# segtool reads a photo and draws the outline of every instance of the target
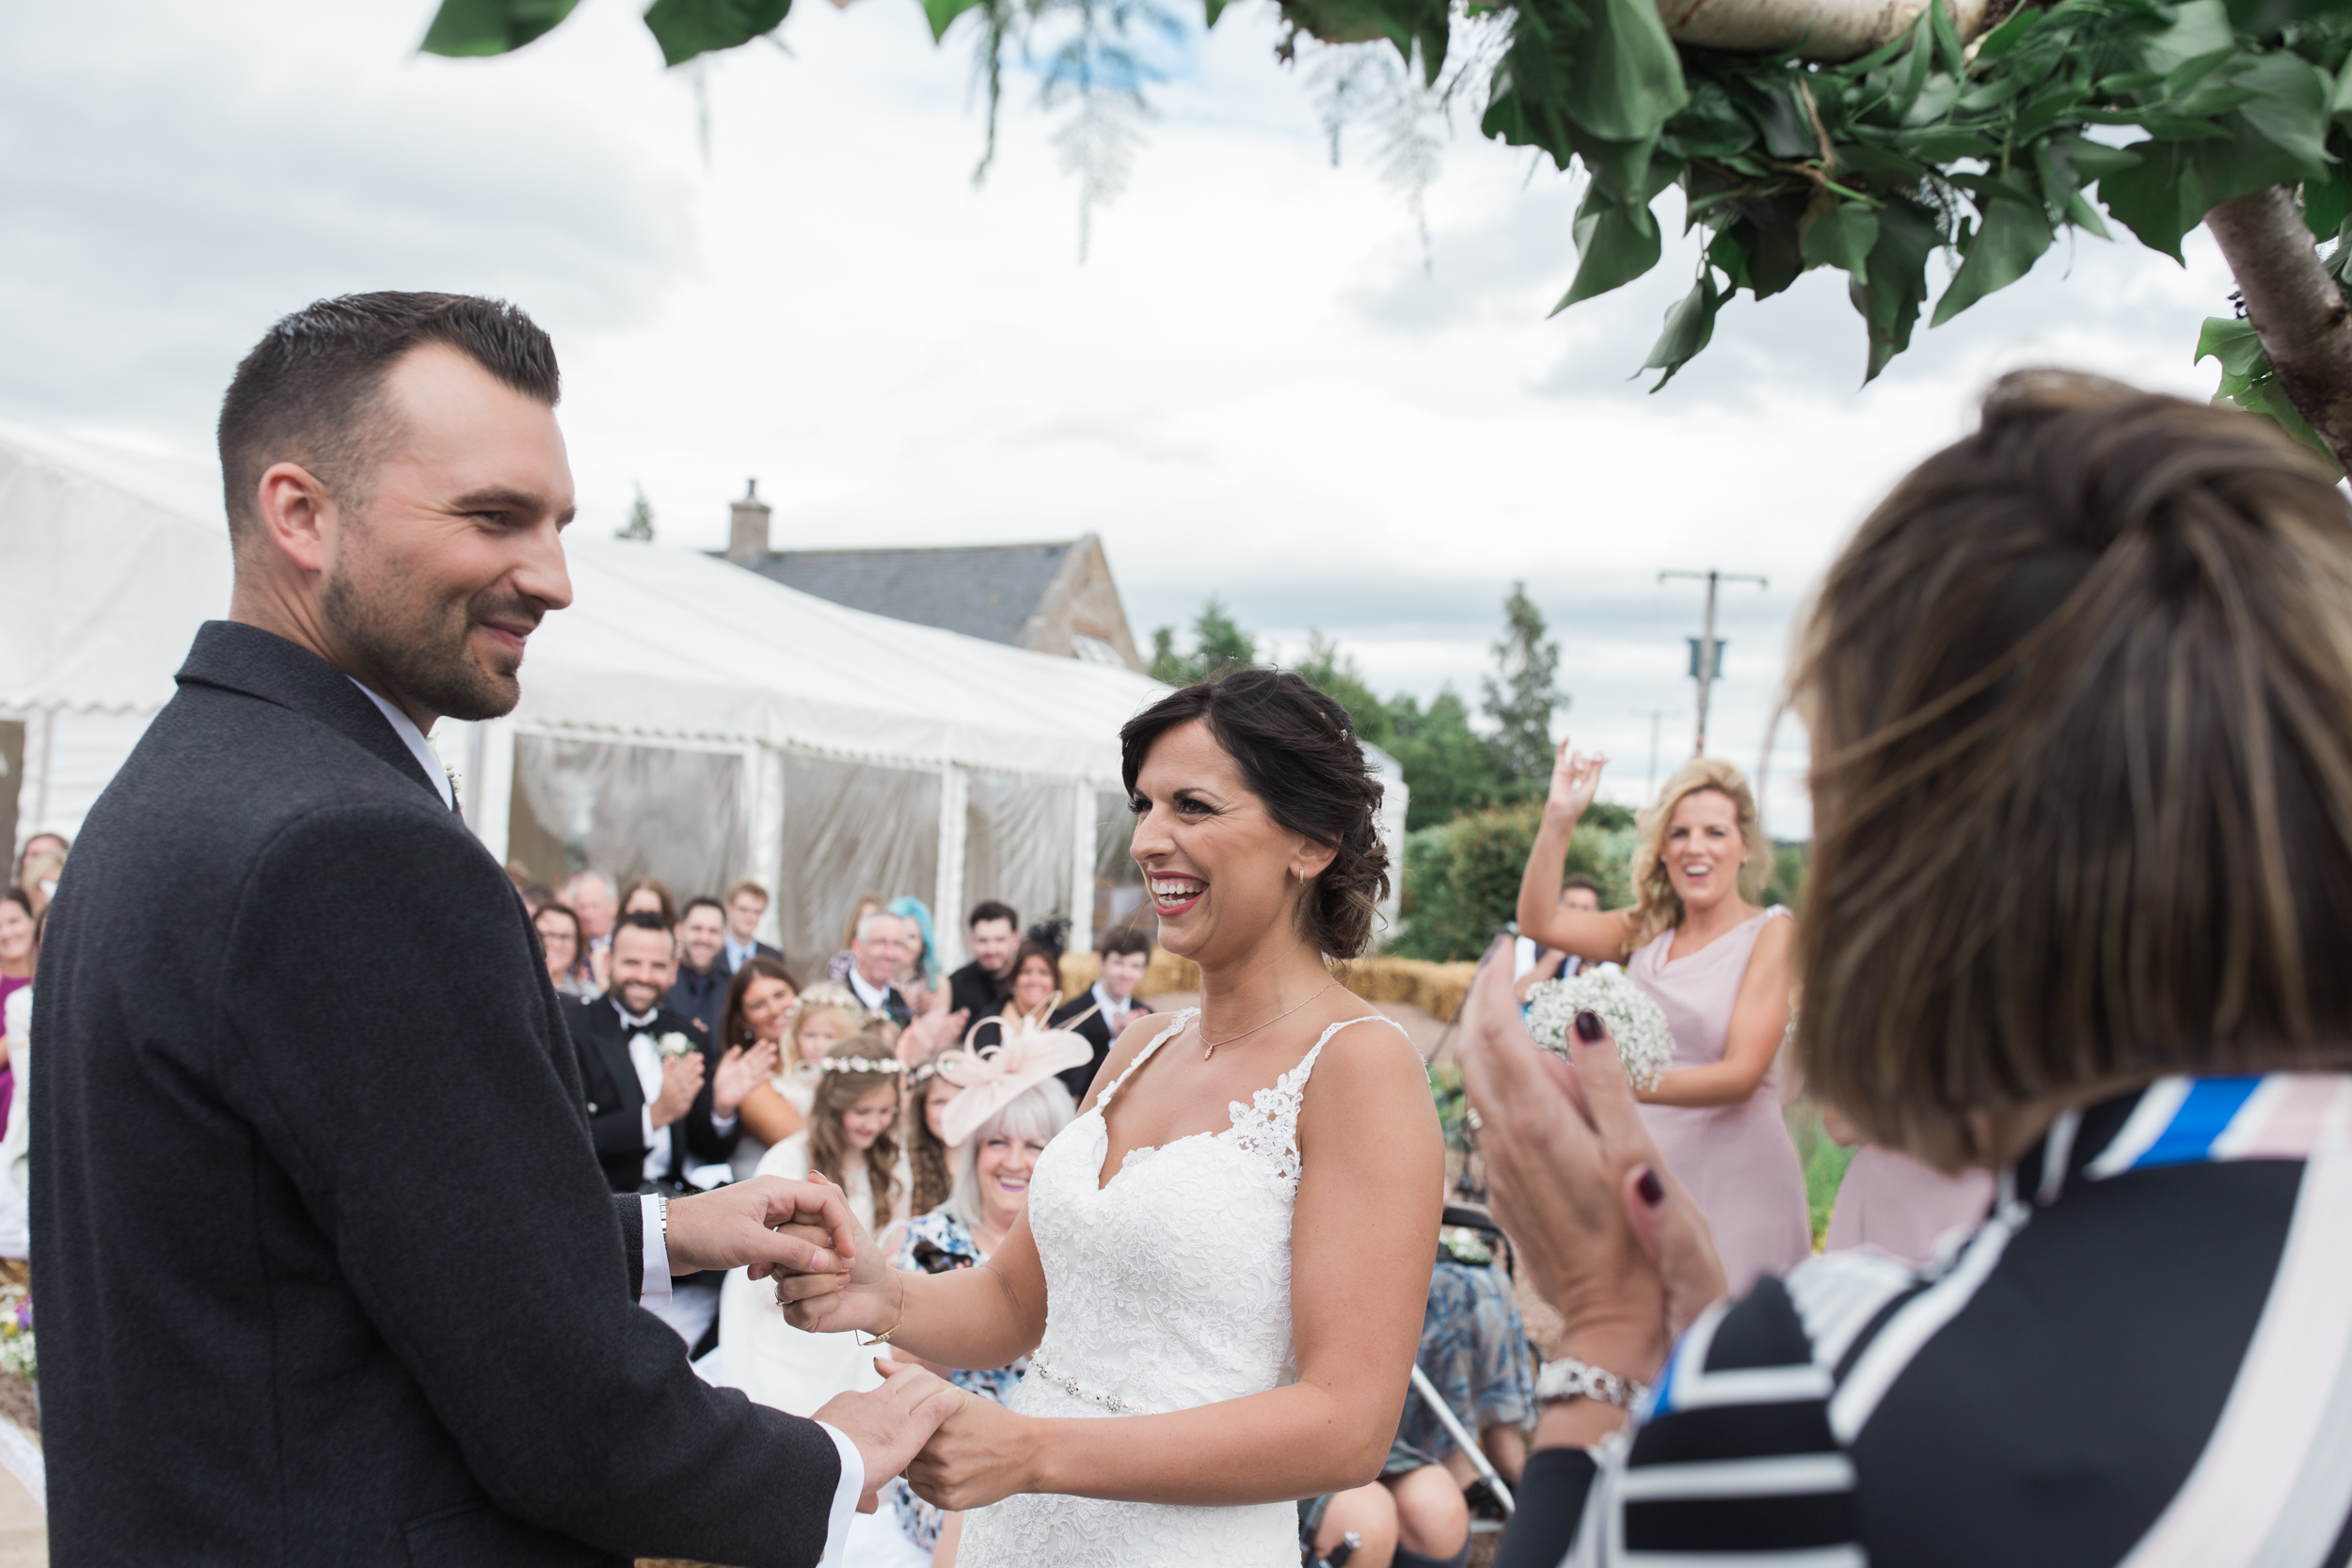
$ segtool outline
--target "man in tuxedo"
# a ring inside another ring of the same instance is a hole
[[[731,978],[753,956],[764,956],[783,962],[785,957],[779,948],[756,939],[756,931],[771,900],[767,890],[755,880],[741,879],[728,891],[725,903],[726,932],[723,952],[725,972]]]
[[[1099,946],[1100,974],[1090,992],[1058,1007],[1049,1021],[1053,1025],[1072,1028],[1093,1045],[1093,1059],[1083,1066],[1067,1069],[1057,1075],[1076,1101],[1081,1102],[1120,1033],[1136,1019],[1152,1011],[1134,996],[1150,965],[1151,941],[1133,926],[1113,928]]]
[[[852,965],[846,981],[867,1010],[884,1015],[902,1028],[913,1020],[913,1008],[893,982],[906,961],[913,944],[908,928],[911,924],[896,914],[876,911],[866,915],[855,927],[851,949]]]
[[[996,900],[985,900],[972,908],[967,924],[968,944],[974,958],[949,976],[951,1008],[963,1010],[974,1020],[997,1017],[1009,995],[1011,973],[1020,944],[1018,915],[1011,907]]]
[[[595,999],[565,999],[564,1021],[579,1059],[593,1145],[613,1193],[686,1192],[689,1168],[726,1162],[739,1139],[738,1109],[743,1097],[774,1069],[771,1055],[751,1056],[740,1046],[723,1051],[714,1037],[665,1005],[675,966],[671,935],[657,914],[639,912],[619,916],[612,934],[610,988]],[[664,1040],[681,1040],[690,1047],[680,1054],[665,1053]]]
[[[465,296],[377,293],[320,302],[279,323],[237,370],[219,425],[234,571],[230,618],[200,628],[169,702],[88,816],[52,915],[42,965],[31,1205],[42,1307],[42,1394],[50,1561],[56,1564],[623,1565],[641,1555],[807,1568],[962,1396],[915,1368],[803,1420],[702,1384],[674,1334],[637,1302],[666,1293],[673,1271],[837,1267],[854,1233],[837,1197],[812,1184],[756,1180],[682,1201],[609,1195],[596,1168],[577,1064],[522,899],[464,823],[424,734],[441,714],[483,720],[513,709],[526,639],[571,597],[558,531],[574,511],[551,344],[518,309]],[[825,1227],[831,1249],[791,1227]]]
[[[676,969],[668,995],[669,1006],[695,1026],[700,1037],[717,1040],[722,1027],[724,1007],[733,972],[724,961],[725,918],[717,899],[699,895],[685,904],[675,935]]]

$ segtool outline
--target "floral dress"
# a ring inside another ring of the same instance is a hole
[[[894,1266],[937,1274],[978,1265],[986,1259],[964,1223],[944,1208],[910,1220]],[[927,1552],[936,1546],[942,1525],[942,1512],[914,1495],[901,1477],[889,1482],[883,1490],[908,1537]],[[1007,1366],[980,1370],[948,1370],[946,1375],[953,1385],[1003,1404],[1020,1382],[1029,1364],[1025,1356]]]

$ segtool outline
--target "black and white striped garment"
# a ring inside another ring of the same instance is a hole
[[[2263,1077],[2171,1079],[2066,1117],[2002,1179],[1991,1218],[1925,1271],[1863,1253],[1820,1258],[1700,1318],[1678,1344],[1635,1431],[1598,1450],[1547,1449],[1531,1458],[1497,1568],[1718,1568],[1768,1563],[1777,1568],[2344,1568],[2352,1553],[2352,1074],[2276,1074]]]

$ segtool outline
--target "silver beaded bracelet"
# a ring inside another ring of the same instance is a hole
[[[1583,1398],[1623,1409],[1629,1408],[1647,1393],[1646,1386],[1568,1356],[1547,1362],[1536,1379],[1534,1392],[1537,1404],[1549,1404]]]

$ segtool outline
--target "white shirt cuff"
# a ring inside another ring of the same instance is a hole
[[[720,1136],[724,1136],[735,1129],[739,1117],[732,1116],[722,1117],[713,1116],[713,1132]]]
[[[661,1220],[661,1197],[658,1195],[641,1195],[643,1243],[643,1276],[639,1299],[668,1298],[672,1293],[672,1279]]]
[[[863,1460],[854,1443],[846,1434],[830,1424],[818,1420],[818,1424],[832,1439],[840,1456],[840,1476],[831,1508],[821,1568],[836,1568],[843,1562],[851,1523],[866,1484]]]
[[[641,1121],[642,1140],[644,1148],[649,1151],[653,1147],[656,1129],[651,1118],[651,1108],[648,1104],[641,1110]]]

